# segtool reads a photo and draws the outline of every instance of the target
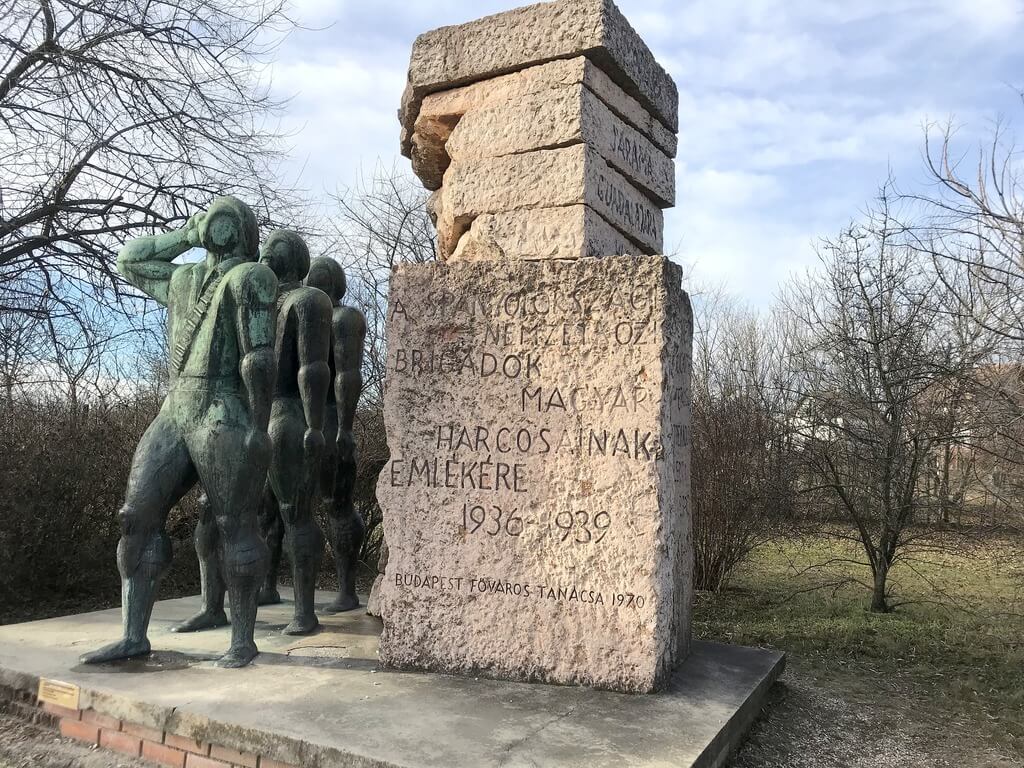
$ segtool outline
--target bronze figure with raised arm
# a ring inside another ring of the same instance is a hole
[[[167,307],[170,386],[159,413],[143,435],[134,455],[124,504],[119,512],[122,534],[116,553],[122,580],[123,639],[81,657],[82,663],[101,663],[148,654],[151,648],[147,633],[160,579],[171,558],[171,543],[164,527],[169,510],[198,482],[202,484],[219,537],[219,555],[232,609],[231,648],[216,662],[223,667],[246,666],[258,653],[254,639],[258,592],[268,565],[268,550],[258,530],[257,512],[272,452],[268,431],[276,366],[273,346],[278,282],[271,268],[255,262],[258,246],[258,223],[249,207],[234,197],[216,198],[207,211],[191,218],[182,230],[129,241],[118,256],[118,268],[128,281]],[[194,247],[206,248],[206,259],[194,264],[173,264],[174,259]]]

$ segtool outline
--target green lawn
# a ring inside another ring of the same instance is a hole
[[[982,731],[1024,755],[1024,545],[1003,539],[965,543],[953,538],[896,566],[892,575],[893,598],[908,602],[889,615],[870,614],[866,609],[870,595],[864,587],[853,584],[803,591],[820,584],[835,584],[849,577],[867,578],[867,566],[838,561],[824,568],[807,568],[834,559],[857,559],[857,549],[851,543],[814,538],[760,547],[722,594],[698,593],[695,610],[696,635],[726,642],[780,648],[799,656],[802,664],[825,676],[831,672],[860,675],[878,691],[878,681],[898,681],[900,690],[912,690],[916,701],[972,719]]]

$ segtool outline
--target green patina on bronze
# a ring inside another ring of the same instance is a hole
[[[324,540],[313,513],[317,476],[325,446],[324,431],[331,372],[328,362],[331,337],[332,301],[323,291],[301,285],[310,267],[309,249],[299,234],[288,230],[276,230],[268,236],[260,251],[260,261],[274,272],[281,286],[276,302],[277,322],[274,346],[276,374],[268,429],[272,447],[268,478],[259,516],[261,532],[270,548],[270,566],[259,600],[260,604],[281,602],[275,585],[283,544],[291,562],[295,595],[293,620],[283,629],[284,634],[310,634],[319,624],[314,609],[314,595]],[[172,629],[177,632],[192,632],[225,625],[224,584],[221,577],[219,535],[209,504],[204,501],[195,539],[201,567],[203,604],[200,612]]]
[[[258,229],[253,212],[239,199],[224,197],[216,199],[205,213],[192,217],[182,230],[131,240],[119,254],[118,267],[125,279],[168,308],[170,389],[159,413],[142,438],[135,452],[124,504],[119,513],[122,529],[117,555],[123,585],[122,606],[124,633],[122,640],[81,657],[84,663],[101,663],[150,653],[147,629],[160,578],[172,555],[164,524],[169,511],[187,491],[201,481],[219,536],[218,551],[232,607],[232,642],[219,664],[231,668],[248,664],[257,653],[253,637],[258,591],[268,565],[268,549],[259,534],[256,514],[272,454],[267,430],[273,398],[276,365],[274,346],[278,281],[270,267],[257,263]],[[206,260],[193,264],[174,264],[173,260],[196,246],[206,248]]]

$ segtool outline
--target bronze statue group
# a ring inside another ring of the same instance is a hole
[[[281,602],[276,585],[282,550],[289,556],[294,586],[294,614],[285,634],[308,634],[318,627],[313,600],[325,540],[313,513],[318,497],[325,505],[340,589],[328,612],[357,608],[355,572],[364,526],[352,502],[357,460],[352,426],[362,385],[361,371],[366,324],[361,311],[340,304],[346,292],[345,273],[336,261],[322,256],[311,260],[307,245],[295,231],[275,230],[260,244],[256,217],[247,205],[234,197],[221,197],[177,231],[131,240],[118,255],[118,269],[127,281],[168,308],[169,390],[158,414],[141,438],[133,459],[124,504],[118,513],[122,531],[116,557],[122,580],[123,638],[81,658],[83,663],[101,663],[149,654],[148,627],[162,574],[171,561],[171,541],[164,527],[169,511],[198,483],[203,490],[195,539],[202,580],[202,611],[172,629],[182,633],[226,626],[225,594],[231,605],[231,646],[217,664],[224,667],[246,666],[257,655],[254,632],[258,605]],[[205,261],[175,265],[174,259],[196,246],[206,249]]]

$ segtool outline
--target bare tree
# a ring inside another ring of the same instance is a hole
[[[803,341],[795,353],[803,376],[801,408],[795,421],[813,477],[838,499],[840,508],[854,529],[851,538],[863,548],[871,574],[871,611],[886,612],[895,607],[888,589],[889,571],[919,535],[910,529],[923,502],[918,490],[934,450],[952,439],[947,394],[959,391],[959,380],[971,374],[991,351],[975,343],[971,334],[959,335],[950,329],[947,292],[928,259],[906,244],[906,228],[891,214],[887,190],[866,224],[854,225],[819,249],[821,268],[790,287],[782,302],[803,327]]]
[[[693,365],[693,535],[695,551],[695,587],[717,592],[756,546],[774,534],[778,521],[792,516],[795,502],[792,449],[787,432],[790,393],[786,334],[774,315],[765,318],[740,307],[719,291],[698,293],[696,300]]]
[[[43,349],[45,342],[42,326],[30,315],[26,313],[10,311],[0,311],[0,386],[3,392],[4,415],[8,418],[13,418],[16,401],[25,395],[24,388],[33,376],[33,368],[39,364],[43,357]]]
[[[368,328],[366,343],[363,407],[378,409],[383,407],[383,384],[386,366],[386,339],[385,332],[389,281],[393,268],[401,262],[422,263],[436,259],[435,230],[426,209],[427,193],[418,181],[396,170],[378,167],[370,179],[361,181],[356,187],[339,191],[334,197],[336,212],[328,228],[326,250],[342,263],[348,277],[349,285],[347,300],[360,308],[366,315]]]
[[[988,334],[994,347],[993,363],[971,378],[969,391],[948,394],[956,401],[952,407],[962,406],[971,409],[974,429],[961,442],[967,452],[960,455],[972,465],[960,468],[960,475],[974,474],[973,480],[987,486],[986,493],[999,497],[1010,487],[1018,487],[1024,461],[1024,275],[1024,182],[1019,165],[1020,155],[1008,122],[996,121],[987,142],[973,151],[960,148],[953,122],[929,126],[925,139],[925,164],[932,182],[930,189],[902,196],[920,207],[921,221],[912,231],[912,246],[931,260],[936,273],[952,300],[949,310],[960,318],[960,324]],[[946,470],[948,455],[943,457],[935,482],[941,490],[949,483]],[[1009,507],[1015,506],[1014,498],[1006,498]],[[953,485],[952,494],[961,492]]]
[[[73,316],[89,300],[108,300],[119,284],[113,268],[115,252],[126,239],[181,221],[219,194],[230,192],[246,199],[266,217],[288,205],[289,198],[275,177],[281,138],[270,120],[280,105],[269,96],[262,77],[270,53],[291,24],[278,0],[0,0],[0,261],[0,309],[42,314],[42,300]],[[57,288],[60,278],[79,284]]]
[[[356,419],[355,430],[360,459],[354,501],[365,522],[367,532],[359,558],[365,563],[376,563],[382,540],[380,533],[381,511],[375,497],[376,479],[389,456],[383,421],[383,393],[387,350],[386,325],[389,280],[395,265],[404,262],[423,263],[436,259],[435,231],[426,209],[426,193],[418,181],[396,170],[378,167],[370,178],[362,180],[357,186],[339,191],[334,198],[335,212],[325,229],[322,248],[344,266],[348,280],[346,302],[360,308],[368,319],[364,361],[364,389]]]
[[[956,145],[956,130],[951,121],[943,126],[929,125],[925,135],[925,164],[932,181],[931,190],[902,195],[904,199],[920,205],[925,218],[914,230],[913,246],[933,259],[937,274],[956,301],[956,309],[1005,339],[1016,343],[1018,352],[1024,340],[1024,182],[1016,165],[1018,152],[1006,123],[996,122],[989,142],[975,153],[961,152]]]

